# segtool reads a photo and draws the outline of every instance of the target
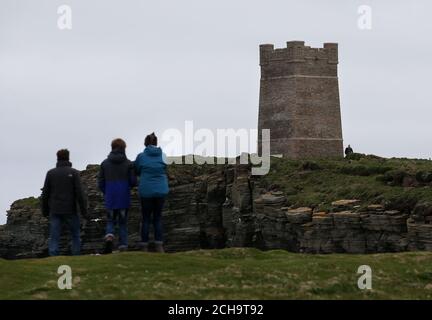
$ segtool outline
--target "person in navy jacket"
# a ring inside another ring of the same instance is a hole
[[[111,144],[112,150],[107,159],[102,162],[98,177],[98,183],[100,190],[104,193],[105,206],[107,210],[107,220],[105,240],[105,253],[111,253],[115,236],[115,227],[118,223],[119,229],[119,251],[125,251],[128,247],[128,234],[127,223],[128,213],[131,203],[131,190],[136,184],[136,177],[133,163],[127,157],[125,152],[126,148],[126,143],[121,139],[114,139]]]
[[[141,240],[142,249],[148,252],[149,232],[149,228],[151,216],[153,215],[153,219],[155,246],[157,252],[164,252],[163,245],[162,214],[165,198],[169,192],[168,180],[166,172],[166,163],[164,155],[161,148],[157,147],[157,136],[153,133],[145,137],[145,150],[136,157],[135,164],[136,173],[140,178],[138,191],[141,199],[142,219]]]

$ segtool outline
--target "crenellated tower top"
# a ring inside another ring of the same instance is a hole
[[[273,61],[284,60],[282,61],[303,62],[307,60],[326,60],[330,64],[338,64],[338,43],[324,43],[323,48],[313,48],[309,46],[305,46],[305,41],[289,41],[286,48],[279,48],[275,49],[273,44],[264,44],[260,46],[260,64],[263,65]]]

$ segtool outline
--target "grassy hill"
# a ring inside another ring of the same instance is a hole
[[[279,251],[262,252],[254,249],[225,249],[210,251],[199,251],[171,254],[160,254],[136,252],[120,253],[104,256],[58,257],[34,260],[18,260],[12,261],[0,260],[0,299],[327,299],[432,299],[432,253],[415,253],[360,255],[305,255]],[[61,291],[57,287],[57,268],[63,264],[70,265],[73,273],[73,289]],[[373,273],[373,290],[358,290],[357,283],[358,277],[357,270],[359,266],[365,264],[371,266]]]
[[[325,211],[329,210],[331,202],[340,199],[360,199],[365,207],[370,204],[382,204],[388,209],[393,209],[408,212],[414,209],[417,203],[432,201],[432,161],[419,159],[382,158],[372,155],[352,154],[350,159],[328,160],[300,161],[273,158],[271,164],[271,169],[268,175],[262,177],[261,183],[268,189],[282,190],[287,197],[288,204],[297,207],[308,206]]]

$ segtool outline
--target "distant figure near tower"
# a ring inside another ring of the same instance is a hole
[[[260,91],[259,122],[259,133],[263,129],[270,129],[270,151],[272,155],[282,155],[286,158],[297,159],[343,157],[343,146],[337,69],[338,61],[338,43],[325,43],[323,48],[313,48],[304,45],[303,41],[292,41],[287,43],[287,48],[275,49],[273,44],[260,45],[261,84]],[[258,146],[260,153],[262,144],[260,136]]]

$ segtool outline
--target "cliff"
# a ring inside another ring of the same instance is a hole
[[[249,165],[169,165],[170,192],[163,215],[166,248],[168,252],[184,251],[205,248],[242,247],[254,247],[262,249],[284,249],[294,252],[317,253],[366,253],[432,250],[432,203],[428,202],[432,197],[432,162],[425,160],[389,159],[354,154],[350,160],[325,160],[309,161],[272,159],[270,174],[263,176],[251,176]],[[48,220],[40,214],[38,199],[30,198],[14,202],[8,212],[7,224],[0,227],[0,258],[16,258],[42,257],[47,255]],[[82,220],[82,237],[83,253],[97,253],[102,250],[105,224],[105,213],[102,196],[96,185],[97,166],[91,165],[81,173],[89,202],[89,220]],[[137,194],[135,190],[129,220],[130,245],[132,250],[138,247],[140,224],[140,213]],[[62,240],[65,254],[69,251],[69,236],[66,231]]]

